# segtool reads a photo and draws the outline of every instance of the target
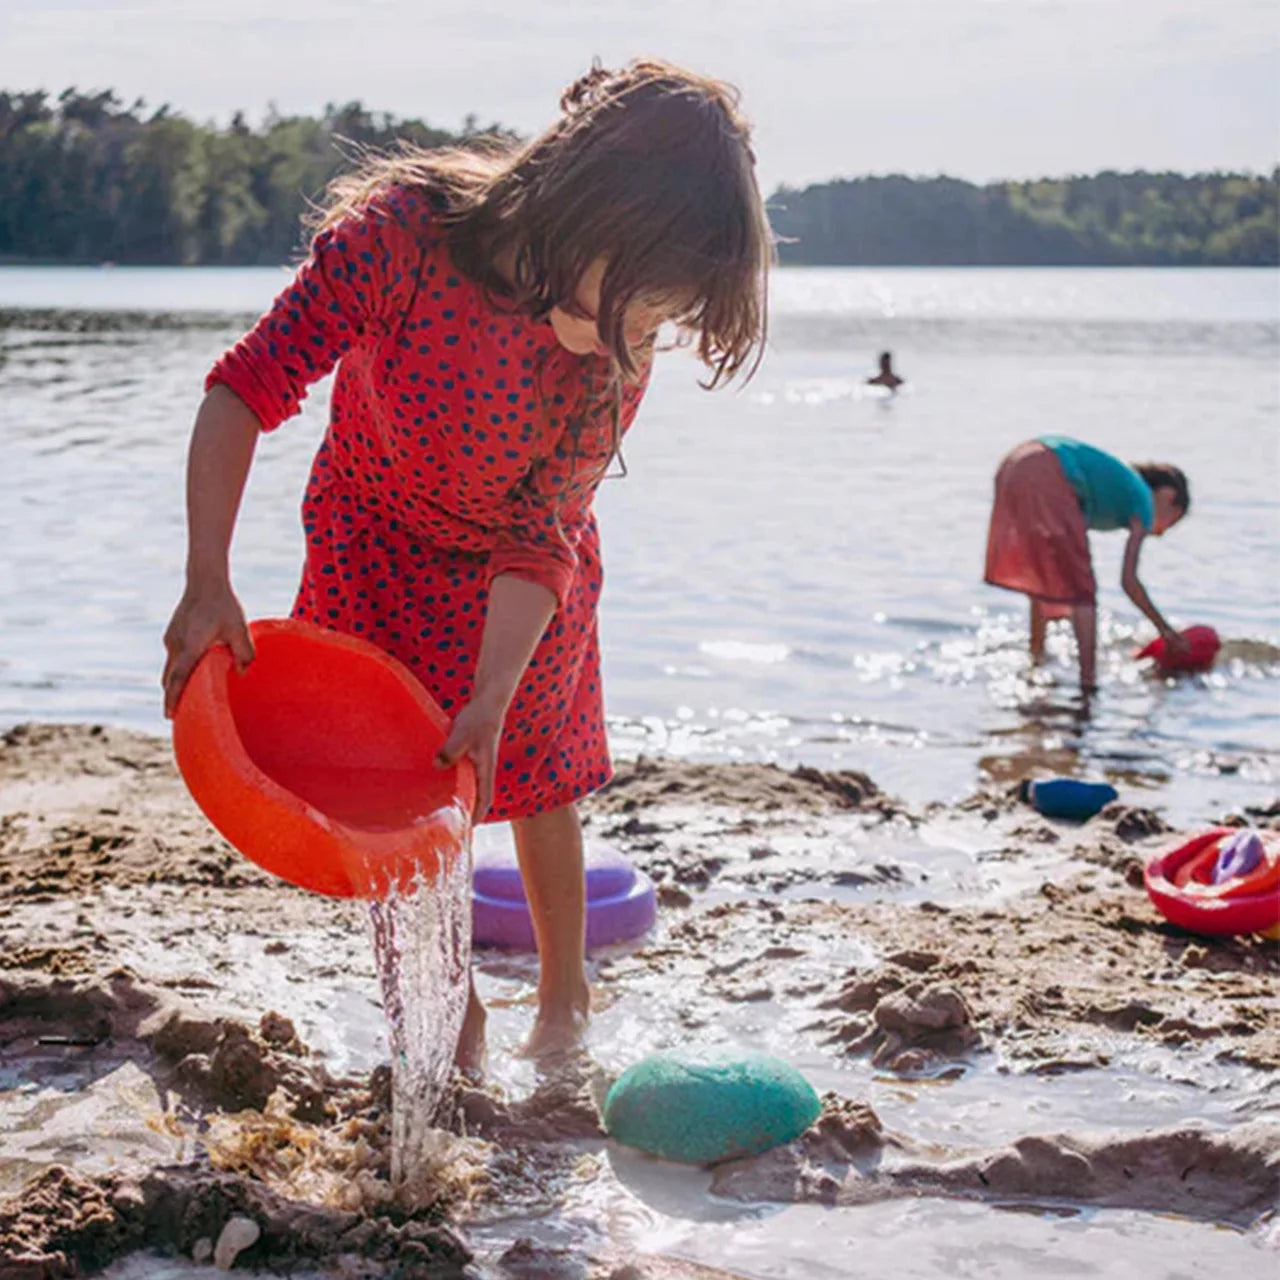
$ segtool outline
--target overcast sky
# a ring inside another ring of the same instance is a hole
[[[765,187],[867,173],[946,173],[975,180],[1135,168],[1270,170],[1280,157],[1280,0],[589,0],[308,0],[0,0],[0,88],[109,88],[204,119],[226,120],[238,106],[256,120],[271,101],[283,112],[316,112],[327,102],[360,98],[370,107],[454,127],[469,111],[531,133],[550,122],[560,88],[599,54],[608,65],[642,53],[657,54],[737,83],[755,126]]]

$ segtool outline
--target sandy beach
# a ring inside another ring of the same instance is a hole
[[[859,773],[639,759],[619,764],[617,779],[588,805],[590,834],[624,849],[659,884],[660,927],[639,946],[595,958],[597,1016],[651,1004],[659,1039],[714,1045],[718,1030],[754,1010],[785,1009],[806,1052],[833,1065],[868,1064],[878,1076],[943,1092],[987,1062],[1012,1079],[1106,1081],[1115,1064],[1138,1051],[1179,1088],[1233,1094],[1230,1122],[1178,1122],[1133,1107],[1133,1124],[1055,1129],[1029,1114],[1004,1133],[980,1124],[947,1136],[903,1110],[888,1121],[855,1089],[825,1091],[821,1119],[794,1144],[715,1169],[710,1192],[725,1201],[853,1206],[906,1197],[956,1198],[1005,1207],[1122,1208],[1216,1223],[1263,1238],[1280,1189],[1280,1131],[1270,1090],[1280,1055],[1273,991],[1280,963],[1273,943],[1195,939],[1163,923],[1140,888],[1144,858],[1176,838],[1156,812],[1115,805],[1084,826],[1046,822],[1003,789],[912,812]],[[47,1280],[87,1274],[137,1249],[202,1260],[234,1217],[250,1217],[261,1230],[237,1264],[281,1269],[344,1263],[346,1275],[648,1278],[730,1276],[684,1258],[617,1245],[557,1248],[524,1240],[471,1244],[475,1227],[513,1213],[549,1216],[617,1164],[600,1131],[599,1104],[616,1070],[589,1052],[519,1089],[456,1082],[443,1111],[438,1183],[416,1207],[394,1203],[388,1188],[388,1079],[385,1065],[348,1069],[341,1053],[309,1042],[301,991],[369,980],[369,946],[359,905],[306,895],[259,873],[214,834],[184,792],[165,740],[103,726],[22,725],[4,734],[0,763],[0,1102],[7,1120],[0,1181],[0,1278]],[[510,973],[510,958],[481,954],[481,975]],[[1275,804],[1248,815],[1258,826],[1280,824]],[[614,1034],[612,1058],[647,1049]]]

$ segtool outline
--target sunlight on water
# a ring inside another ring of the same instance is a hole
[[[663,357],[626,450],[629,478],[602,484],[598,499],[607,577],[599,624],[613,749],[862,769],[906,800],[954,800],[991,774],[1048,764],[1130,780],[1173,821],[1201,821],[1273,797],[1280,766],[1273,725],[1279,681],[1280,459],[1273,447],[1280,341],[1274,271],[787,269],[773,276],[770,345],[756,378],[742,390],[704,393],[684,356]],[[160,638],[181,586],[184,531],[181,479],[187,432],[207,367],[245,323],[228,312],[263,305],[279,285],[280,272],[96,271],[0,268],[0,469],[17,500],[0,504],[0,726],[26,719],[106,720],[160,732]],[[1192,477],[1193,517],[1142,551],[1142,580],[1175,625],[1212,624],[1225,642],[1213,674],[1173,683],[1151,678],[1128,655],[1151,629],[1119,589],[1122,538],[1093,539],[1104,627],[1100,693],[1090,718],[1073,718],[1077,679],[1067,635],[1055,636],[1044,669],[1028,666],[1025,603],[980,581],[993,468],[1012,443],[1048,431],[1080,436],[1126,457],[1168,456]],[[261,443],[237,532],[232,570],[249,614],[279,617],[292,604],[302,547],[297,501],[328,411],[324,385],[311,393],[300,417]],[[872,396],[863,381],[886,346],[909,381],[897,397]]]
[[[433,1127],[435,1114],[450,1073],[466,1007],[471,954],[471,857],[469,846],[461,856],[445,860],[437,878],[419,878],[407,894],[394,893],[370,904],[370,922],[391,1052],[393,1088],[392,1117],[392,1182],[406,1202],[413,1202],[417,1186],[429,1194],[448,1146],[448,1137]]]
[[[789,654],[789,648],[783,644],[754,644],[737,641],[705,641],[699,644],[699,651],[707,655],[727,660],[768,664],[784,662]]]

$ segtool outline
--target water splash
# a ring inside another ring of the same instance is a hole
[[[433,1126],[435,1115],[451,1070],[466,1008],[471,957],[471,850],[469,840],[457,857],[442,860],[436,876],[418,876],[407,892],[396,891],[370,904],[370,919],[392,1060],[392,1139],[391,1182],[403,1200],[430,1199],[452,1139]]]

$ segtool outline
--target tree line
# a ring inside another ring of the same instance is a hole
[[[70,88],[54,98],[43,92],[0,92],[0,260],[176,264],[274,265],[297,256],[302,240],[301,216],[360,147],[386,148],[399,139],[429,147],[460,142],[483,133],[503,133],[496,125],[480,130],[471,116],[457,132],[368,110],[359,102],[327,106],[320,118],[269,113],[255,128],[238,112],[225,128],[196,123],[164,106],[150,111],[141,100],[126,106],[112,91],[85,93]]]
[[[386,148],[401,139],[427,147],[464,142],[482,133],[515,137],[496,124],[481,130],[472,116],[457,131],[367,110],[360,101],[328,106],[319,117],[282,115],[273,110],[256,126],[239,113],[225,127],[195,122],[165,106],[150,110],[141,100],[126,105],[113,91],[0,92],[0,261],[274,265],[297,256],[302,242],[301,215],[360,148]],[[783,263],[884,265],[1275,265],[1280,259],[1280,168],[1267,177],[1244,174],[1102,173],[1093,176],[977,185],[949,178],[861,178],[779,190],[768,200]]]
[[[1196,174],[1103,172],[1096,175],[978,185],[950,178],[866,177],[778,191],[770,201],[770,220],[781,238],[781,261],[808,264],[917,265],[1028,265],[1273,266],[1280,263],[1280,167],[1267,176],[1233,173]]]

